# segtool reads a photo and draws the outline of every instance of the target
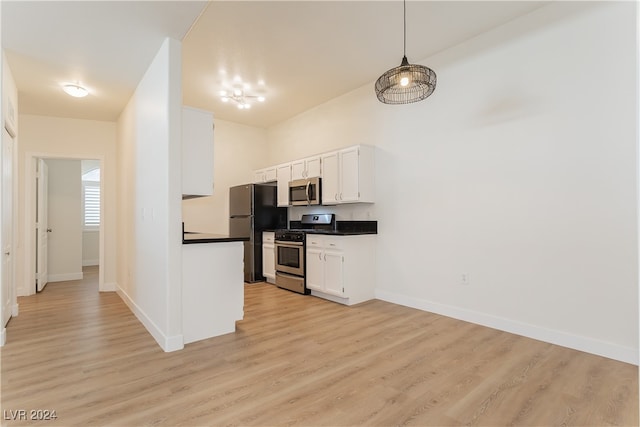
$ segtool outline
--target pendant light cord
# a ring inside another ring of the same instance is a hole
[[[403,56],[406,57],[406,0],[403,0],[403,12],[404,16],[403,23],[403,31],[404,35],[403,44]]]

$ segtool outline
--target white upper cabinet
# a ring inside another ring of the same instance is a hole
[[[322,155],[322,201],[323,205],[361,202],[374,203],[374,147],[360,145]]]
[[[364,145],[358,145],[339,150],[286,163],[275,166],[254,171],[254,183],[277,182],[277,194],[278,206],[289,206],[289,182],[294,180],[317,177],[322,177],[322,205],[333,205],[343,203],[374,203],[374,165],[375,147]]]
[[[182,193],[184,198],[203,196],[213,195],[214,138],[214,132],[213,113],[189,107],[183,107],[182,120]]]
[[[275,182],[277,178],[276,177],[276,167],[270,167],[254,171],[254,176],[253,183],[260,183]]]
[[[321,156],[315,156],[291,162],[291,180],[294,180],[321,176]]]
[[[290,162],[285,164],[281,164],[276,167],[277,187],[277,206],[280,207],[289,206],[289,181],[291,181],[291,166]]]

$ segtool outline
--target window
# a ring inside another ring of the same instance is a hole
[[[94,230],[99,228],[100,222],[100,169],[94,169],[82,175],[83,191],[83,212],[84,228],[88,230]]]

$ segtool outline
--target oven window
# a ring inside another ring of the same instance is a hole
[[[300,255],[301,251],[300,248],[296,248],[277,246],[277,264],[281,266],[285,266],[295,268],[300,268]]]
[[[300,186],[290,187],[290,199],[293,201],[306,201],[307,199],[306,189],[306,185],[304,186]]]

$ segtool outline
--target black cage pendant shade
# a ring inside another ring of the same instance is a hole
[[[431,95],[435,89],[437,80],[435,72],[429,68],[425,66],[409,63],[406,56],[406,0],[403,1],[404,10],[404,54],[400,65],[389,70],[379,77],[375,85],[375,91],[378,99],[385,104],[406,104],[420,101]]]

